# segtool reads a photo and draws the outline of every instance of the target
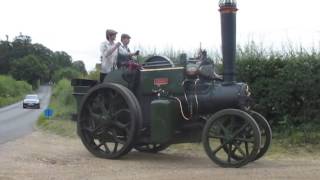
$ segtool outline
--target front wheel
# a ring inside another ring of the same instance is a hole
[[[255,160],[257,160],[263,156],[268,150],[271,144],[272,136],[272,131],[270,126],[267,120],[260,114],[254,111],[249,111],[248,113],[254,118],[258,125],[261,132],[261,145],[258,153],[254,159]]]
[[[243,111],[235,109],[226,109],[218,112],[211,116],[207,122],[203,131],[202,138],[203,145],[206,152],[210,159],[220,166],[225,167],[240,167],[245,165],[251,161],[255,158],[260,148],[261,138],[261,134],[258,126],[254,119],[247,113]],[[235,155],[241,158],[237,159],[231,158]]]

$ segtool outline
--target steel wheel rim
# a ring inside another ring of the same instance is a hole
[[[136,117],[134,104],[124,90],[119,89],[102,85],[101,87],[94,90],[86,97],[82,105],[81,112],[78,121],[78,133],[83,143],[90,152],[99,157],[108,158],[116,158],[130,151],[132,147],[133,139],[136,133]]]
[[[260,114],[254,111],[249,111],[250,115],[254,118],[258,125],[260,129],[261,133],[261,143],[259,151],[254,160],[258,160],[259,158],[263,157],[268,150],[271,144],[272,138],[272,131],[270,126],[267,120]]]
[[[260,130],[261,136],[261,141],[259,150],[257,154],[254,159],[251,160],[254,161],[259,159],[264,156],[265,152],[266,153],[270,146],[271,145],[272,133],[270,126],[266,119],[260,114],[254,111],[250,111],[249,113],[254,119],[258,125]],[[241,160],[241,157],[236,155],[237,154],[231,154],[232,159]],[[225,151],[228,151],[226,150],[228,149],[224,148]]]
[[[239,110],[228,109],[217,113],[209,119],[205,127],[202,139],[203,139],[204,147],[208,156],[217,164],[223,167],[241,167],[249,162],[254,159],[259,149],[261,139],[260,138],[260,132],[257,124],[256,124],[251,116],[244,112]],[[233,127],[227,122],[230,121],[237,121],[238,126]],[[238,159],[234,159],[232,156],[234,155],[242,157]],[[252,137],[246,136],[248,132],[252,133]],[[229,117],[237,117],[232,120]]]

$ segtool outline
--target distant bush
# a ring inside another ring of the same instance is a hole
[[[9,76],[0,75],[0,107],[13,103],[21,99],[22,99],[23,96],[28,93],[31,92],[32,88],[31,85],[30,85],[24,81],[17,81],[11,77]]]
[[[95,70],[90,71],[86,77],[86,79],[97,80],[99,80],[100,74],[100,70],[95,69]]]
[[[80,71],[79,71],[74,68],[69,68],[71,67],[67,68],[61,69],[55,72],[53,76],[54,83],[55,82],[57,82],[63,79],[67,79],[70,80],[74,78],[81,78],[79,77],[83,76]]]
[[[76,109],[76,103],[75,99],[72,95],[72,87],[70,83],[70,80],[64,79],[62,79],[54,86],[50,104],[49,106],[53,109],[54,109],[55,115],[54,113],[54,118],[65,119],[70,119],[71,113],[75,111]]]

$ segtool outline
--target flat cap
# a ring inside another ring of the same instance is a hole
[[[127,38],[130,39],[131,37],[129,35],[124,33],[124,34],[121,35],[121,39]]]
[[[107,36],[108,35],[118,34],[117,33],[115,30],[111,29],[107,29],[106,32]]]

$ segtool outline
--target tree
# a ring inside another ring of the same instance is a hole
[[[71,80],[72,79],[81,77],[81,73],[77,70],[71,67],[67,67],[69,68],[64,68],[59,70],[54,73],[53,79],[56,83],[57,82],[62,79],[64,78],[67,79]]]
[[[0,74],[7,74],[9,71],[9,65],[10,53],[12,50],[12,46],[11,42],[5,41],[0,41]]]
[[[75,60],[72,64],[72,67],[79,71],[80,72],[84,75],[87,75],[87,73],[84,62],[80,60],[76,61]]]
[[[49,73],[49,71],[45,63],[42,62],[37,56],[33,55],[28,55],[24,57],[19,59],[14,60],[11,64],[11,68],[10,73],[15,79],[20,80],[25,80],[35,88],[37,87],[37,83],[40,79],[41,82],[45,77],[47,77]]]
[[[72,60],[71,56],[66,53],[67,52],[61,51],[58,51],[54,52],[53,56],[53,60],[57,67],[58,68],[66,67],[70,67],[72,64]]]
[[[41,44],[37,43],[36,43],[32,45],[32,54],[36,55],[43,63],[45,63],[49,71],[49,73],[47,77],[43,77],[45,81],[47,81],[51,80],[55,70],[57,70],[56,64],[53,57],[54,55],[53,51],[52,51],[48,48]]]
[[[20,35],[15,37],[12,43],[12,51],[10,51],[10,55],[11,59],[14,59],[21,58],[27,55],[32,53],[33,49],[32,48],[32,40],[30,36],[24,35],[20,33]]]

